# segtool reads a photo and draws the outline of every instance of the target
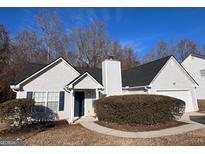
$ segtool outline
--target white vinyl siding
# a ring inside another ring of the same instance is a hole
[[[196,89],[196,93],[197,99],[199,99],[200,101],[200,99],[204,100],[205,99],[205,95],[204,91],[205,87],[205,59],[201,58],[198,58],[190,55],[190,56],[185,59],[182,64],[183,66],[186,70],[194,79],[198,83],[198,87]]]

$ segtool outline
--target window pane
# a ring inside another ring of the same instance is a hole
[[[48,104],[48,108],[54,112],[58,111],[57,110],[58,104],[58,102],[53,102],[49,101]]]
[[[59,93],[57,92],[49,92],[48,95],[48,101],[58,101],[59,97]]]
[[[45,106],[46,96],[46,92],[34,92],[34,94],[33,98],[35,101],[36,102],[35,105],[41,105]]]
[[[48,95],[48,108],[52,110],[53,112],[57,112],[58,108],[59,96],[59,92],[49,92]]]
[[[27,92],[27,99],[32,99],[33,92]]]
[[[45,104],[46,100],[46,92],[34,92],[33,94],[33,98],[35,101],[35,107],[36,105],[35,110],[39,112],[44,112],[45,111],[45,107],[43,107],[47,104]]]

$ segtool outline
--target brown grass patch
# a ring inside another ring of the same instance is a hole
[[[73,145],[82,146],[107,146],[111,145],[114,146],[124,146],[128,145],[132,146],[143,145],[161,145],[159,146],[166,145],[205,145],[205,129],[202,129],[182,134],[178,135],[164,137],[148,139],[134,139],[122,138],[101,134],[88,130],[78,124],[75,125],[63,125],[55,127],[50,128],[46,128],[45,130],[37,132],[38,133],[29,134],[31,135],[27,138],[23,138],[25,134],[25,132],[19,133],[19,137],[22,138],[25,145],[36,145],[59,146],[69,146]],[[4,135],[9,136],[9,133]]]
[[[128,145],[132,146],[141,145],[205,145],[205,129],[203,129],[179,135],[164,137],[149,139],[132,139],[115,137],[107,135],[97,133],[86,129],[80,125],[69,125],[69,126],[62,128],[57,128],[38,133],[37,135],[33,136],[28,139],[25,140],[25,144],[28,145],[64,145],[71,146],[69,145],[88,146],[96,146],[94,145],[107,146],[111,145],[113,146],[118,145],[118,146],[122,145],[123,146]]]
[[[59,120],[61,121],[49,122],[42,122],[34,124],[31,124],[27,126],[20,128],[16,128],[0,131],[0,138],[21,138],[23,140],[31,137],[32,136],[33,136],[39,133],[40,132],[46,131],[46,130],[58,128],[64,127],[68,125],[68,122],[64,120]]]

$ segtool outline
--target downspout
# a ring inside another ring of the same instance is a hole
[[[147,93],[148,94],[150,94],[150,88],[146,87]]]

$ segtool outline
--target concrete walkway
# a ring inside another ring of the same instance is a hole
[[[199,113],[188,113],[190,114],[185,114],[180,121],[183,121],[190,124],[169,128],[160,130],[153,131],[139,132],[130,132],[117,130],[105,127],[102,126],[95,123],[95,119],[83,121],[83,119],[80,123],[82,126],[92,131],[97,132],[103,134],[110,135],[118,137],[131,138],[148,138],[161,137],[166,136],[175,135],[192,131],[199,129],[205,128],[205,114]]]

